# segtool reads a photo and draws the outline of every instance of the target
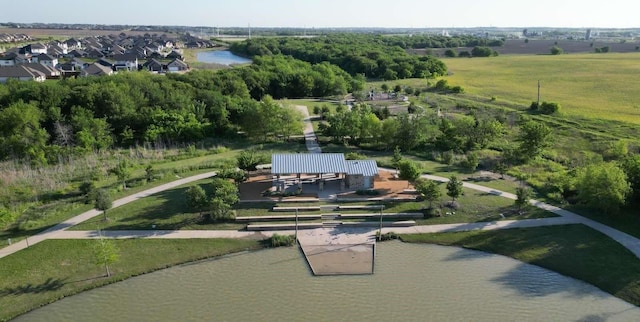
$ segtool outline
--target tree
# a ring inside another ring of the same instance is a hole
[[[447,195],[452,198],[452,202],[455,202],[455,199],[462,195],[463,191],[463,182],[458,179],[456,175],[450,177],[449,181],[446,186],[447,191]]]
[[[632,190],[632,194],[628,201],[634,202],[633,201],[637,202],[640,201],[640,155],[636,155],[634,156],[628,156],[624,158],[621,162],[621,167],[625,173],[630,184]]]
[[[102,266],[104,265],[107,277],[111,276],[109,265],[115,263],[119,258],[119,251],[117,247],[112,240],[108,240],[101,236],[97,241],[94,250],[94,257],[96,261],[96,265]]]
[[[552,130],[541,122],[529,121],[521,125],[518,139],[521,143],[518,150],[525,161],[532,159],[540,155],[544,149],[550,145]]]
[[[204,190],[200,185],[196,185],[188,188],[185,193],[185,199],[189,208],[196,211],[201,212],[207,207],[208,203],[206,192]]]
[[[465,168],[467,168],[470,172],[474,172],[477,168],[479,164],[479,159],[476,153],[470,152],[466,154],[466,159],[464,163]]]
[[[426,201],[429,202],[429,208],[432,209],[432,203],[438,200],[441,196],[441,191],[438,185],[435,181],[419,178],[414,185],[417,193]]]
[[[145,169],[145,178],[147,182],[150,182],[154,180],[155,178],[156,172],[152,165],[148,165]]]
[[[210,214],[210,218],[215,221],[222,221],[226,220],[233,219],[233,212],[230,205],[227,204],[220,198],[213,197],[209,202],[209,208],[211,212]]]
[[[96,191],[95,198],[94,207],[99,210],[104,212],[103,213],[105,222],[107,219],[107,210],[109,210],[112,206],[112,200],[110,195],[108,191],[104,189],[100,189]]]
[[[256,166],[262,164],[266,163],[270,160],[267,155],[255,149],[249,149],[241,152],[237,157],[238,168],[247,171],[256,171]]]
[[[81,194],[85,197],[85,204],[88,204],[95,200],[95,194],[96,190],[95,185],[92,181],[85,181],[79,186],[79,190]]]
[[[552,47],[551,47],[550,51],[552,55],[559,55],[563,53],[563,49],[555,45]]]
[[[457,57],[457,52],[453,49],[447,49],[444,53],[445,56],[448,57]]]
[[[507,165],[502,161],[498,161],[495,166],[494,169],[494,171],[501,175],[501,179],[504,179],[504,175],[505,175],[508,169]]]
[[[518,208],[519,213],[524,207],[528,205],[531,194],[531,190],[528,187],[524,186],[520,186],[516,188],[516,197],[515,204]]]
[[[118,180],[120,180],[123,184],[123,189],[127,188],[126,184],[126,180],[130,177],[131,173],[131,169],[129,167],[129,163],[126,159],[122,159],[115,167],[109,170],[109,172],[117,176]]]
[[[231,207],[239,201],[238,190],[236,185],[229,181],[221,178],[214,178],[212,182],[213,190],[213,194],[211,199],[208,204],[211,211],[210,215],[212,220],[225,220],[232,219],[234,215]]]
[[[396,170],[396,173],[398,173],[399,164],[403,159],[399,146],[395,146],[392,158],[392,164]]]
[[[603,211],[609,214],[616,213],[625,202],[631,191],[631,188],[626,176],[625,172],[614,163],[601,163],[597,164],[593,164],[579,170],[577,175],[576,188],[578,192],[578,198],[580,202],[589,206]]]
[[[381,86],[381,90],[384,92],[387,92],[389,89],[388,85],[385,83],[384,82]]]
[[[399,162],[399,178],[402,180],[406,180],[411,183],[418,179],[421,173],[420,169],[416,163],[409,160],[403,160]]]

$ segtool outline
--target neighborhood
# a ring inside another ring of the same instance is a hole
[[[184,60],[182,53],[182,48],[208,48],[216,46],[212,42],[188,35],[168,36],[164,34],[146,34],[138,36],[130,36],[124,33],[105,36],[98,36],[82,38],[71,38],[64,41],[53,40],[46,43],[31,43],[21,47],[15,47],[0,51],[0,82],[5,82],[10,79],[41,81],[48,79],[57,79],[67,77],[77,77],[110,75],[116,72],[145,70],[155,73],[161,73],[184,72],[189,70],[189,66]],[[2,35],[4,39],[25,39],[19,35]]]

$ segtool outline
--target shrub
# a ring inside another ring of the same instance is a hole
[[[271,238],[269,240],[271,247],[273,247],[292,246],[295,242],[295,236],[293,235],[285,235],[273,234]]]
[[[399,235],[393,232],[390,232],[380,235],[380,232],[378,232],[377,231],[376,236],[377,241],[383,241],[394,240],[399,239]]]
[[[560,106],[558,103],[550,102],[543,102],[539,107],[541,112],[544,114],[549,114],[547,115],[553,114],[559,111],[560,110]]]
[[[349,152],[351,153],[347,153],[345,157],[346,160],[366,160],[367,158],[367,156],[356,152]]]
[[[563,49],[559,47],[554,45],[555,46],[551,47],[550,51],[552,55],[559,55],[563,53]]]

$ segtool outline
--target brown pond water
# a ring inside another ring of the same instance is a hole
[[[298,248],[281,248],[228,256],[224,258],[179,266],[134,278],[67,298],[17,318],[16,321],[293,321],[507,321],[640,321],[640,309],[587,284],[544,269],[501,256],[451,247],[386,242],[377,245],[375,274],[360,276],[335,276],[313,277]]]

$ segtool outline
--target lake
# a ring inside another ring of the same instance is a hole
[[[299,249],[294,247],[273,249],[232,255],[221,258],[182,265],[141,276],[66,298],[20,317],[15,321],[250,321],[371,321],[375,320],[410,321],[640,321],[640,309],[590,285],[545,269],[502,256],[452,247],[394,242],[377,244],[375,271],[374,275],[313,277]]]
[[[205,51],[197,53],[197,61],[207,63],[213,63],[225,65],[242,64],[250,63],[253,62],[249,59],[235,55],[229,51],[225,50],[216,50],[212,51]]]

